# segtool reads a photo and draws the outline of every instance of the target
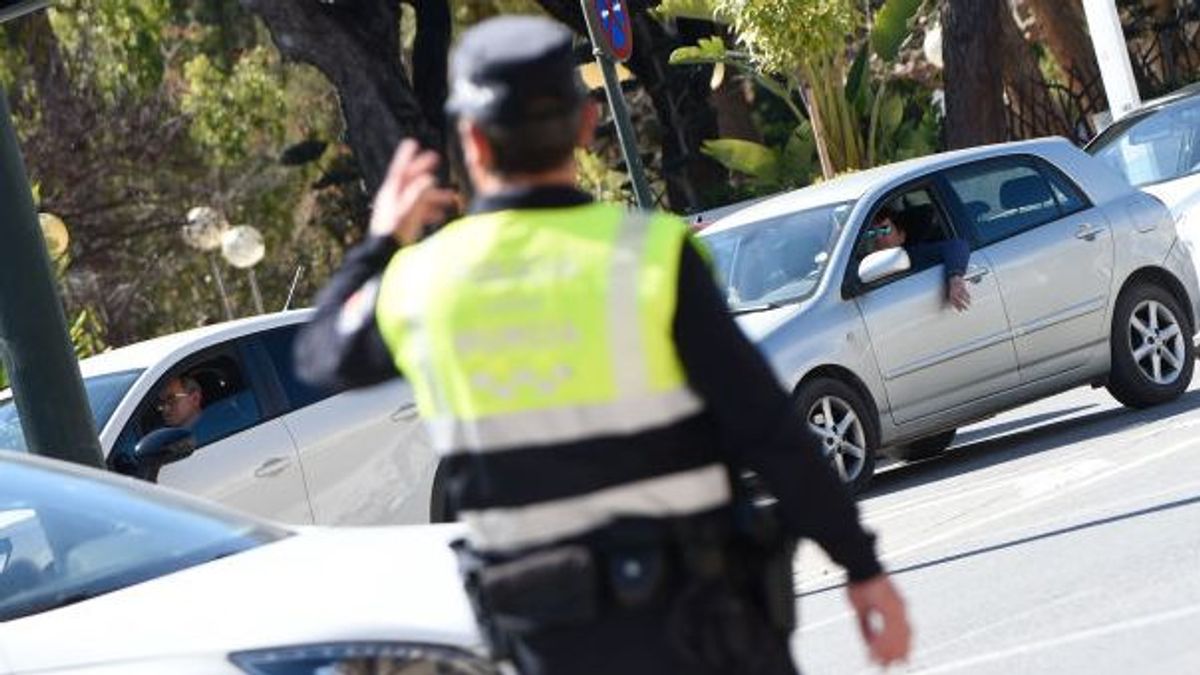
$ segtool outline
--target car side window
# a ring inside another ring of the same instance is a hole
[[[196,360],[189,360],[160,380],[144,401],[118,440],[118,445],[130,446],[152,431],[170,427],[186,427],[193,431],[198,449],[256,425],[263,420],[262,407],[241,366],[232,353],[224,350]]]
[[[288,399],[290,411],[299,409],[321,401],[337,393],[308,385],[299,378],[295,368],[293,347],[300,325],[291,325],[265,332],[260,336],[282,387]]]
[[[981,245],[991,244],[1060,218],[1060,203],[1051,186],[1039,171],[1025,162],[1015,161],[981,163],[949,170],[945,175],[950,188],[963,206],[965,219]]]
[[[894,226],[904,230],[904,247],[940,242],[952,238],[952,234],[943,216],[943,211],[929,188],[921,187],[904,191],[889,198],[879,205],[859,235],[855,251],[855,268],[868,255],[888,248],[894,241],[891,233],[877,226],[877,215],[886,208],[894,215]],[[911,274],[937,265],[941,260],[931,259],[914,260]]]
[[[1060,208],[1060,217],[1064,217],[1091,208],[1091,202],[1074,183],[1058,170],[1050,166],[1043,164],[1040,169],[1048,181]]]

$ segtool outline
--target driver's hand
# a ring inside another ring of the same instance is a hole
[[[952,307],[960,312],[966,311],[970,308],[971,302],[971,296],[968,290],[967,285],[962,276],[953,276],[948,280],[947,295],[947,300]]]

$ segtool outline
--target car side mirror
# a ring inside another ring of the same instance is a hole
[[[187,458],[196,450],[195,434],[189,429],[177,427],[168,427],[153,431],[142,438],[126,456],[116,458],[110,463],[117,472],[151,481],[156,481],[158,473],[162,466]]]
[[[911,260],[906,251],[900,247],[895,247],[873,253],[865,257],[859,265],[858,274],[860,281],[864,284],[868,284],[911,270]]]

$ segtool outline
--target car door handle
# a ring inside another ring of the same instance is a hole
[[[415,403],[407,403],[396,410],[391,416],[391,420],[395,422],[408,422],[416,420],[419,416],[419,412]]]
[[[291,466],[291,459],[284,457],[276,457],[267,460],[254,471],[255,478],[270,478],[278,475],[287,469]]]
[[[1079,227],[1075,235],[1077,239],[1089,241],[1094,241],[1099,235],[1103,233],[1103,228],[1095,228],[1087,223]]]
[[[982,268],[975,268],[967,270],[963,277],[965,281],[975,284],[978,284],[983,278],[989,274],[989,269],[980,267]]]

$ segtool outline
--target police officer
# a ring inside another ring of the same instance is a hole
[[[452,56],[449,111],[454,117],[475,198],[468,214],[417,244],[424,230],[451,210],[456,196],[436,183],[437,155],[404,141],[375,200],[368,241],[353,251],[318,300],[319,310],[296,344],[302,376],[329,387],[365,386],[402,374],[409,380],[445,470],[447,496],[468,534],[461,548],[469,591],[494,647],[526,674],[793,673],[787,615],[793,607],[790,549],[745,535],[747,522],[733,477],[752,468],[777,497],[784,531],[813,539],[849,573],[848,595],[873,660],[885,665],[907,657],[910,639],[904,604],[875,557],[872,536],[860,526],[855,505],[827,465],[763,359],[732,321],[703,256],[681,222],[663,213],[631,213],[577,191],[573,150],[590,144],[599,113],[576,76],[569,32],[546,18],[506,17],[485,21],[466,33]],[[773,557],[783,577],[774,594],[761,588]]]

